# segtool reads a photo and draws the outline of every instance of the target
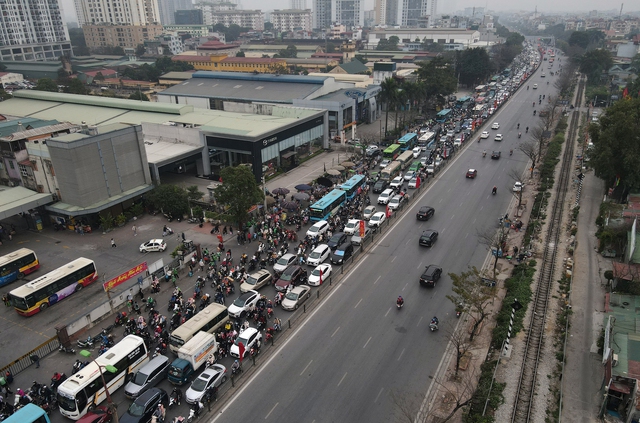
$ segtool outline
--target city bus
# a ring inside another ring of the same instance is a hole
[[[3,420],[1,421],[4,423],[50,423],[50,420],[45,410],[32,403],[29,403],[19,409],[11,415]]]
[[[398,176],[401,170],[401,163],[397,161],[393,161],[383,169],[380,173],[380,179],[386,181],[390,181],[397,176]]]
[[[200,331],[204,331],[209,333],[213,333],[226,324],[229,320],[228,310],[226,306],[216,303],[212,303],[193,317],[181,325],[172,332],[169,340],[170,348],[174,353]]]
[[[436,116],[436,121],[440,123],[446,122],[452,114],[451,109],[442,109]]]
[[[86,258],[81,257],[49,273],[23,285],[13,290],[9,293],[9,297],[11,304],[19,315],[30,316],[44,310],[93,282],[99,277],[93,261]]]
[[[365,183],[366,179],[364,175],[354,175],[348,180],[338,188],[346,192],[346,196],[348,200],[353,199],[358,193],[360,189]]]
[[[73,420],[77,420],[86,414],[88,410],[102,403],[106,398],[106,393],[101,374],[101,372],[110,394],[125,384],[136,371],[149,361],[149,356],[144,340],[140,337],[133,335],[128,335],[115,345],[89,363],[76,373],[68,377],[57,389],[57,399],[60,411],[62,415]],[[112,366],[117,370],[112,373],[106,367]]]
[[[346,200],[346,192],[339,189],[334,189],[319,200],[310,207],[310,220],[314,221],[327,220],[336,213]]]
[[[416,146],[418,138],[418,134],[416,133],[407,133],[397,141],[397,144],[399,144],[401,148],[401,151],[406,151],[411,150]]]
[[[18,279],[22,279],[25,275],[39,269],[40,265],[37,257],[34,251],[26,248],[21,248],[7,255],[0,257],[0,287],[13,282]]]
[[[420,137],[418,141],[418,145],[425,151],[434,144],[436,135],[435,132],[426,132]]]
[[[403,170],[408,167],[413,159],[413,154],[411,150],[409,150],[404,152],[398,157],[396,161],[398,161],[401,165],[401,170]]]
[[[392,161],[396,159],[401,152],[401,146],[398,144],[392,144],[383,151],[383,159],[387,159]]]

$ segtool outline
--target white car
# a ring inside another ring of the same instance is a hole
[[[437,169],[438,166],[439,168],[442,163],[442,159],[439,155],[438,158],[437,156],[434,162],[434,164]]]
[[[533,87],[533,89],[537,89],[538,88],[538,84],[534,84]]]
[[[427,165],[428,157],[426,156],[422,156],[420,159],[420,161],[423,167]]]
[[[416,176],[416,172],[414,171],[408,171],[404,176],[404,180],[407,181],[409,181]]]
[[[409,181],[408,188],[413,188],[413,189],[417,188],[417,178],[415,177]]]
[[[319,286],[323,283],[330,277],[332,270],[332,265],[328,263],[324,263],[317,266],[311,273],[308,278],[308,284],[312,286]]]
[[[419,147],[415,147],[412,151],[412,153],[414,158],[418,158],[420,155],[422,151],[423,150]]]
[[[485,139],[489,137],[489,133],[487,131],[483,131],[481,134],[480,138],[483,139]]]
[[[521,192],[523,189],[523,184],[520,182],[515,182],[513,188],[513,192]]]
[[[372,228],[377,227],[378,227],[386,220],[386,216],[385,212],[378,212],[373,215],[369,221],[368,226]]]
[[[498,134],[496,135],[494,140],[497,141],[501,141],[503,140],[503,136],[502,134]]]
[[[392,188],[397,188],[401,187],[404,181],[402,176],[396,176],[391,182],[389,186]]]
[[[315,237],[320,235],[324,233],[329,229],[329,225],[327,221],[323,220],[320,220],[307,230],[306,235],[311,237]]]
[[[431,163],[432,164],[427,165],[426,170],[427,174],[434,174],[435,172],[435,164]]]
[[[380,168],[383,169],[391,163],[392,162],[388,159],[384,159],[380,164]]]
[[[141,244],[139,248],[140,252],[146,252],[161,251],[161,252],[165,251],[166,247],[167,247],[165,241],[161,239],[151,239],[151,240],[145,243]]]
[[[494,122],[491,127],[491,129],[497,130],[497,128],[498,130],[500,126],[498,122]]]
[[[233,344],[230,349],[230,355],[236,358],[240,358],[239,346],[240,342],[245,347],[243,357],[247,355],[252,347],[256,346],[257,342],[259,342],[262,338],[262,334],[256,328],[250,327],[240,333]]]
[[[378,204],[384,205],[388,204],[389,201],[393,195],[394,191],[390,188],[385,190],[379,195],[378,200],[377,199]]]
[[[396,195],[389,201],[388,206],[390,210],[397,210],[400,206],[404,199],[404,197],[400,195]]]
[[[316,266],[322,263],[329,257],[331,250],[327,244],[319,244],[309,255],[307,261],[307,265],[312,266]]]
[[[366,207],[363,213],[363,218],[364,220],[368,220],[370,219],[372,215],[376,213],[376,207],[371,205]]]
[[[461,146],[462,142],[462,139],[463,138],[459,137],[455,139],[453,145],[456,146]]]
[[[350,219],[347,224],[346,224],[344,229],[343,232],[348,235],[353,235],[354,233],[355,232],[359,230],[360,224],[360,220],[358,219]]]
[[[258,292],[254,290],[250,290],[246,292],[241,294],[228,308],[228,314],[232,317],[237,318],[241,318],[245,317],[248,312],[254,309],[260,297]]]
[[[214,387],[218,387],[226,381],[226,369],[223,365],[217,364],[213,364],[212,366],[204,370],[192,383],[185,393],[185,399],[188,404],[194,404],[201,401],[206,392]]]

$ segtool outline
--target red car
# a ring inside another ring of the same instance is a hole
[[[79,419],[76,423],[110,423],[112,420],[112,411],[106,406],[97,406],[93,411],[89,412]]]
[[[477,175],[477,170],[473,169],[469,169],[466,174],[466,178],[469,178],[474,179]]]

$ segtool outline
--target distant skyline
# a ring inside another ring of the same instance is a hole
[[[438,0],[438,14],[453,13],[468,7],[484,7],[492,11],[533,11],[537,5],[538,12],[545,13],[580,12],[585,12],[593,10],[618,12],[621,4],[625,3],[623,12],[638,12],[640,9],[637,5],[631,6],[630,2],[623,0],[617,4],[607,3],[604,9],[602,0],[567,0],[563,1],[551,0],[540,0],[519,2],[518,6],[514,7],[514,2],[510,0],[493,0],[485,1],[463,0]],[[245,9],[258,9],[264,12],[275,9],[287,9],[290,5],[290,0],[272,0],[267,3],[270,8],[266,9],[264,0],[235,0]],[[77,22],[73,0],[61,0],[64,14],[68,21]],[[365,0],[365,10],[372,10],[374,6],[374,0]],[[307,8],[311,8],[312,0],[306,0]]]

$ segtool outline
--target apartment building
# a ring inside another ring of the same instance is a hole
[[[75,6],[79,24],[82,28],[86,25],[96,25],[106,23],[117,25],[151,25],[160,23],[160,16],[157,0],[75,0]]]
[[[190,10],[194,9],[193,2],[190,0],[157,0],[158,4],[158,8],[160,17],[160,22],[164,25],[175,24],[175,13],[179,10]]]
[[[42,0],[35,2],[20,0],[2,0],[0,4],[0,61],[56,61],[61,55],[71,55],[72,51],[66,24],[62,16],[58,0]]]
[[[271,22],[276,30],[280,32],[289,32],[297,30],[311,31],[312,27],[312,23],[311,10],[309,9],[303,10],[288,9],[284,10],[275,10],[271,12]]]
[[[224,11],[214,12],[210,15],[212,20],[211,25],[222,24],[227,27],[233,24],[235,24],[241,27],[247,27],[253,30],[264,30],[264,17],[262,11],[258,10],[231,10],[229,11]]]
[[[144,26],[136,25],[84,25],[83,30],[88,49],[111,46],[119,46],[123,48],[134,48],[163,34],[163,29],[162,25],[148,25]]]

